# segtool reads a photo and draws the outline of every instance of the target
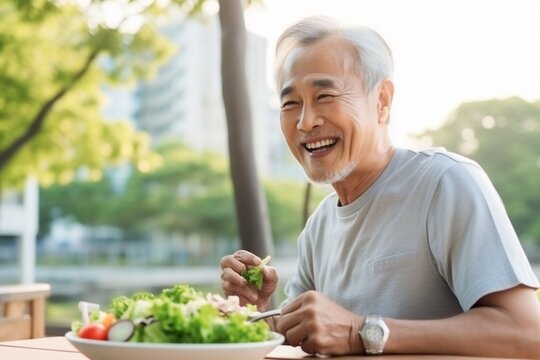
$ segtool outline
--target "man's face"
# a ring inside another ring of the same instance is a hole
[[[373,161],[381,133],[379,124],[378,103],[378,87],[368,95],[364,91],[361,78],[354,69],[353,50],[343,41],[330,38],[294,50],[289,54],[279,75],[279,89],[281,100],[280,120],[282,130],[291,151],[303,168],[307,176],[313,181],[323,183],[333,183],[345,180],[352,172],[365,170],[369,172],[369,164]]]

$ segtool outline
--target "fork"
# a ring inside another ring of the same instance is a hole
[[[277,308],[279,309],[276,309],[270,310],[255,314],[248,319],[249,322],[254,322],[259,320],[264,319],[268,317],[276,316],[281,314],[281,309]]]

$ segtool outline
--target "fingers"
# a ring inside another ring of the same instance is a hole
[[[356,333],[363,319],[360,315],[354,314],[324,295],[315,291],[307,291],[299,296],[284,307],[278,321],[276,329],[285,336],[288,344],[301,347],[306,353],[329,354],[338,355],[358,350],[357,336],[351,337],[351,330]]]
[[[230,284],[229,288],[241,287],[247,285],[246,281],[241,275],[253,262],[260,261],[256,256],[244,250],[240,250],[231,255],[227,255],[222,258],[220,262],[220,266],[222,270],[222,274],[221,275],[222,281],[226,282]]]
[[[244,254],[245,251],[241,250],[233,254],[227,255],[222,258],[220,262],[221,269],[230,268],[239,273],[245,271],[248,265],[252,262],[255,255],[249,256],[248,254]]]
[[[237,250],[232,256],[233,258],[249,267],[250,266],[256,266],[260,264],[261,262],[261,258],[245,250]]]
[[[227,283],[227,287],[230,288],[239,288],[243,287],[247,285],[247,281],[239,274],[232,269],[230,268],[225,268],[224,270],[223,268],[221,275],[222,283]]]
[[[303,296],[301,295],[292,301],[283,308],[276,327],[278,331],[284,335],[288,345],[295,346],[300,346],[307,336],[306,332],[302,325],[305,317],[301,310],[303,303]]]
[[[279,280],[277,272],[275,268],[271,266],[265,266],[263,269],[263,284],[260,293],[262,297],[269,297],[273,294],[276,289],[278,285]]]
[[[279,331],[284,334],[290,329],[296,327],[305,320],[307,315],[305,309],[302,308],[303,303],[300,301],[298,301],[302,299],[297,298],[283,308],[279,320],[278,327]]]
[[[259,293],[252,287],[248,285],[248,283],[241,274],[250,267],[259,265],[261,263],[261,259],[257,256],[245,250],[239,250],[233,254],[225,256],[220,260],[222,285],[225,294],[226,296],[235,295],[239,297],[241,305],[248,303],[259,305],[260,299]],[[271,295],[277,286],[277,274],[274,268],[274,270],[268,272],[271,286],[267,288],[267,296]]]
[[[225,267],[222,271],[221,276],[221,282],[224,293],[227,296],[235,295],[239,297],[241,305],[245,305],[247,303],[254,303],[258,298],[257,294],[252,288],[248,286],[247,281],[237,272],[233,268],[229,267]]]
[[[296,346],[301,347],[303,351],[309,354],[325,354],[326,352],[325,347],[320,342],[321,336],[313,326],[312,323],[313,321],[305,316],[301,315],[299,311],[285,315],[281,315],[279,320],[277,330],[285,336],[287,345]]]
[[[248,285],[246,280],[242,276],[235,272],[230,268],[225,268],[222,272],[221,276],[222,282],[222,287],[226,296],[237,295],[240,299],[241,305],[245,305],[247,303],[254,303],[258,300],[258,296],[257,292]]]
[[[286,305],[283,307],[282,312],[282,316],[284,315],[293,313],[297,311],[307,303],[305,300],[306,296],[309,292],[308,292],[299,296],[291,301]]]
[[[295,346],[300,346],[302,350],[308,353],[323,353],[321,348],[320,337],[328,330],[324,330],[325,324],[321,322],[320,314],[325,311],[325,306],[319,302],[322,295],[314,291],[307,291],[293,300],[283,308],[277,327],[280,332],[285,335],[288,344]]]
[[[277,327],[278,332],[282,333],[285,337],[288,345],[295,346],[300,346],[304,340],[306,336],[306,332],[302,327],[302,318],[296,313],[290,313],[285,315],[282,313],[278,320]]]
[[[263,270],[263,278],[265,282],[274,283],[278,281],[278,276],[275,267],[266,265]]]

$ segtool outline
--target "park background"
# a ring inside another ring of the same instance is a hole
[[[234,197],[247,196],[234,190],[220,60],[221,31],[218,1],[89,1],[5,0],[0,8],[0,284],[37,281],[51,283],[53,290],[46,309],[49,329],[64,329],[77,315],[76,302],[82,299],[106,304],[112,296],[144,290],[155,291],[175,283],[190,283],[206,291],[219,291],[219,258],[243,246]],[[394,80],[396,88],[391,127],[394,144],[406,147],[442,146],[477,160],[492,179],[503,200],[531,262],[540,262],[540,3],[530,0],[464,1],[270,0],[249,2],[241,15],[245,23],[246,49],[245,68],[251,129],[242,135],[253,140],[253,165],[262,191],[270,242],[264,247],[271,254],[284,282],[294,269],[296,239],[306,217],[330,188],[309,186],[280,136],[277,98],[272,83],[273,46],[279,33],[294,21],[308,15],[329,15],[346,24],[368,25],[379,31],[393,49],[396,67]],[[24,246],[23,237],[33,237],[33,246]],[[234,89],[228,93],[245,97]],[[61,89],[67,90],[55,100]]]

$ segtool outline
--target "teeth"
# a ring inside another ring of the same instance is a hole
[[[327,139],[323,140],[311,143],[306,143],[305,145],[307,149],[311,150],[318,149],[325,146],[333,145],[336,141],[335,139]]]

